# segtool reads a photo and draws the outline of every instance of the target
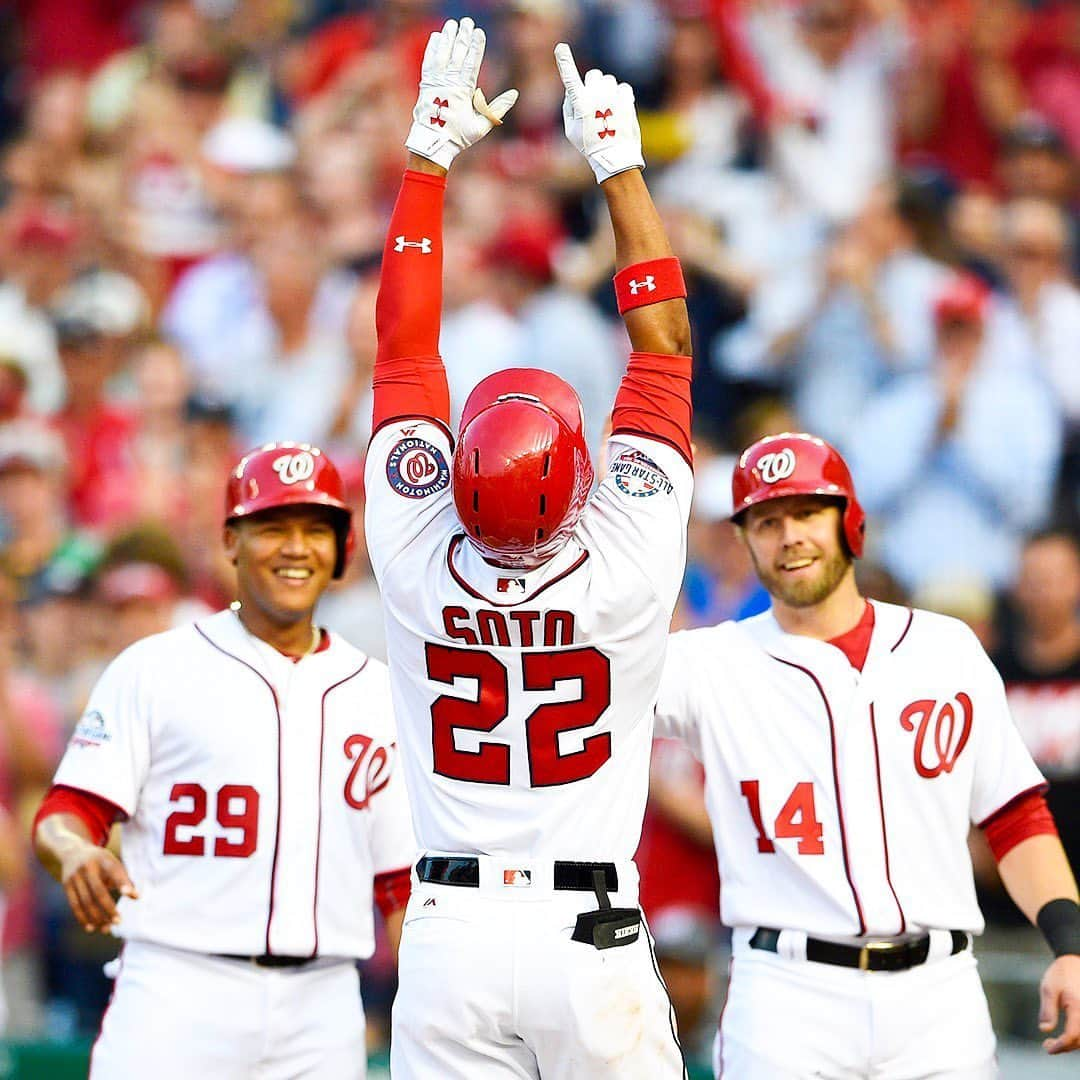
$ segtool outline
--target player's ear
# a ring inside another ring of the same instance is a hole
[[[223,528],[222,538],[224,551],[227,559],[233,566],[237,565],[239,542],[239,531],[236,525],[232,524],[226,523]]]

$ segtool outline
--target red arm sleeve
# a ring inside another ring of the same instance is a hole
[[[61,785],[54,785],[47,793],[34,818],[33,827],[35,831],[40,821],[55,813],[68,813],[78,817],[87,827],[95,844],[102,846],[106,842],[111,825],[126,818],[126,814],[112,803],[92,793]]]
[[[692,360],[687,356],[634,352],[631,356],[617,394],[612,416],[612,434],[632,434],[664,442],[675,448],[692,467],[690,433],[692,414],[690,392]]]
[[[778,102],[745,39],[739,9],[739,0],[709,0],[709,17],[725,76],[745,94],[757,119],[763,122],[768,121]]]
[[[444,369],[438,350],[442,295],[442,221],[446,178],[408,170],[405,174],[392,215],[383,254],[376,318],[378,345],[373,384],[374,407],[373,432],[396,418],[427,418],[449,427],[449,393]]]
[[[1033,836],[1046,834],[1057,836],[1057,829],[1044,797],[1045,787],[1041,787],[1025,792],[1002,807],[979,825],[985,835],[996,861],[1000,861],[1009,851],[1023,841]]]
[[[411,892],[411,867],[406,867],[376,875],[374,879],[374,899],[384,917],[406,905]]]

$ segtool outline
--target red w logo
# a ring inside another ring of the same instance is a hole
[[[389,782],[391,769],[386,748],[378,745],[368,758],[367,753],[374,741],[364,734],[352,734],[345,740],[344,751],[346,758],[353,761],[344,788],[344,797],[347,805],[356,810],[364,810],[368,805],[372,796],[384,788]],[[363,777],[358,776],[361,766],[366,761],[367,768]]]
[[[600,139],[615,135],[615,129],[609,127],[607,122],[613,115],[611,108],[602,111],[598,109],[595,114],[595,118],[601,121],[601,127],[598,133]]]
[[[436,110],[436,114],[430,117],[430,122],[441,127],[445,126],[446,122],[442,115],[442,110],[449,105],[448,100],[435,97],[433,103]]]
[[[952,771],[970,736],[973,717],[973,704],[968,694],[959,691],[955,698],[962,711],[962,719],[958,719],[956,710],[950,700],[938,707],[938,701],[931,699],[917,700],[903,709],[900,718],[901,726],[908,731],[915,731],[917,721],[918,727],[915,737],[914,762],[917,773],[927,779]]]

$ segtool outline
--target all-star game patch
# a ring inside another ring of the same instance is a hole
[[[91,710],[83,715],[74,730],[71,737],[71,744],[75,746],[100,746],[110,742],[112,737],[106,728],[105,720],[102,714],[96,710]]]
[[[391,450],[386,463],[386,474],[391,487],[399,494],[407,498],[420,499],[446,488],[450,482],[450,473],[445,457],[439,448],[420,438],[410,436],[401,439]]]
[[[621,492],[636,498],[650,497],[658,493],[669,494],[673,492],[673,486],[659,466],[650,458],[639,450],[626,450],[610,467],[610,471],[614,476],[616,485]]]

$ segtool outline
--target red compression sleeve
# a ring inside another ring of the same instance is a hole
[[[374,900],[385,918],[406,904],[411,892],[411,867],[404,868],[376,875],[374,879]]]
[[[68,813],[78,817],[86,826],[94,843],[100,846],[106,842],[110,827],[116,822],[126,818],[126,814],[117,806],[105,799],[92,793],[61,785],[54,785],[47,793],[34,818],[33,827],[35,831],[41,820],[53,814]]]
[[[690,391],[692,360],[687,356],[634,352],[631,356],[617,394],[612,416],[612,435],[633,434],[664,442],[675,448],[692,467],[690,432],[692,413]]]
[[[373,384],[374,404],[373,432],[396,417],[426,417],[448,427],[450,413],[448,388],[444,368],[438,352],[442,294],[442,222],[446,178],[407,170],[394,208],[383,253],[376,319],[378,346]]]
[[[1040,787],[1019,795],[980,824],[995,858],[998,862],[1013,848],[1030,837],[1040,835],[1058,835],[1057,829],[1044,797],[1044,788]]]
[[[770,118],[776,106],[776,97],[766,80],[754,55],[746,42],[739,9],[739,0],[709,0],[709,18],[725,76],[745,94],[757,119],[764,122]]]

